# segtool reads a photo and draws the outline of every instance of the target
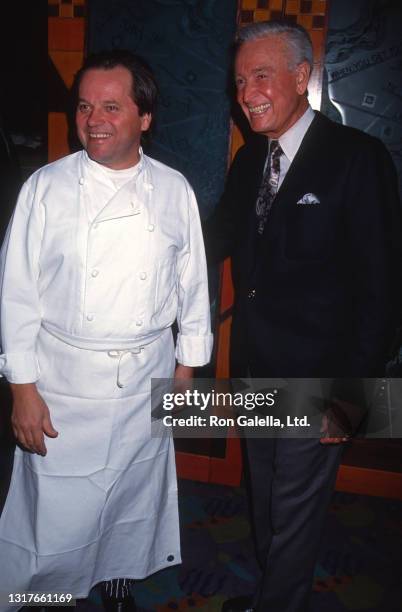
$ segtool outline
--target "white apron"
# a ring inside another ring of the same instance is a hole
[[[1,592],[38,591],[72,593],[75,598],[85,598],[93,586],[101,581],[119,577],[143,578],[163,568],[180,562],[177,496],[173,443],[170,436],[150,439],[150,377],[172,377],[175,361],[171,330],[167,329],[160,337],[137,354],[126,353],[119,364],[121,388],[116,384],[119,357],[106,352],[83,350],[66,344],[43,330],[39,335],[38,356],[43,376],[38,384],[39,391],[49,407],[53,424],[59,434],[57,439],[46,438],[47,456],[43,457],[17,449],[10,490],[0,523],[1,553]],[[80,397],[71,397],[72,387]]]

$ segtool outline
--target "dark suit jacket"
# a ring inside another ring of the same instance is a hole
[[[275,198],[262,239],[258,239],[255,223],[255,203],[262,176],[268,142],[263,136],[240,149],[232,165],[222,201],[213,217],[207,224],[206,240],[209,259],[216,260],[231,255],[235,293],[231,348],[232,376],[243,376],[247,366],[255,377],[337,377],[380,376],[383,372],[399,309],[396,290],[401,278],[400,269],[401,219],[395,171],[388,152],[380,141],[360,131],[337,124],[317,113]],[[316,194],[319,204],[296,204],[307,193]],[[247,297],[251,289],[255,289],[255,298]]]

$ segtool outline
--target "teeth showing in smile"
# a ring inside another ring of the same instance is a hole
[[[266,111],[271,105],[268,103],[264,104],[262,104],[257,106],[249,107],[249,112],[252,114],[260,114]]]
[[[110,137],[111,135],[107,133],[89,133],[89,137],[91,138],[98,139],[104,139]]]

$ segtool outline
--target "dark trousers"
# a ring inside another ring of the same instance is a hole
[[[256,595],[255,605],[257,612],[307,612],[312,585],[313,574],[324,521],[333,490],[344,445],[323,446],[318,439],[275,439],[247,438],[246,443],[248,463],[248,480],[257,556],[261,569],[261,577]]]

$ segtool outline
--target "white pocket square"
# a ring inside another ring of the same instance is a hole
[[[306,193],[301,199],[297,201],[297,205],[302,205],[319,204],[320,202],[319,198],[314,194],[312,193]]]

